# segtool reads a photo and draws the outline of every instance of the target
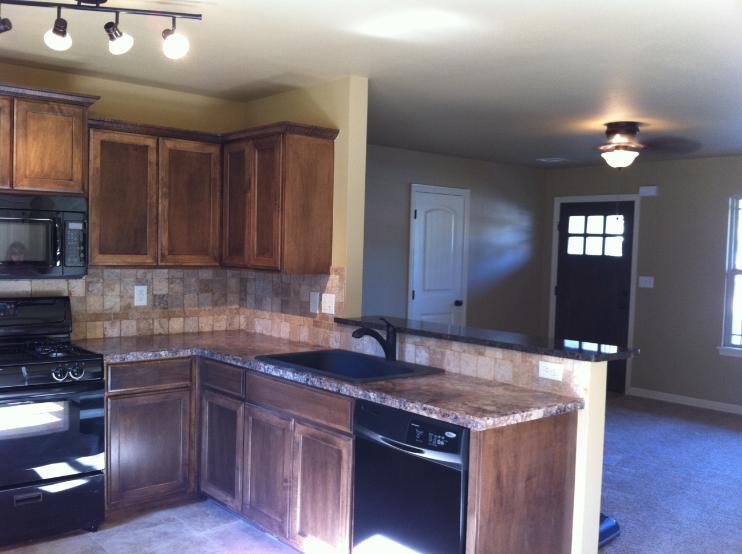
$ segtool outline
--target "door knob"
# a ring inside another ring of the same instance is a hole
[[[458,307],[459,307],[463,305],[463,300],[455,300],[454,305]]]

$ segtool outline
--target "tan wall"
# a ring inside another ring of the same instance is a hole
[[[539,172],[528,168],[378,146],[369,144],[367,166],[363,312],[367,315],[392,315],[405,318],[407,307],[409,236],[410,186],[414,183],[470,189],[471,193],[467,325],[500,329],[541,335],[546,299],[541,279],[544,256],[542,251],[544,199],[537,179]]]
[[[553,198],[557,196],[637,193],[641,185],[658,184],[661,196],[641,199],[638,274],[656,277],[655,289],[637,289],[636,303],[635,345],[641,348],[641,354],[633,363],[632,387],[723,403],[742,404],[742,359],[719,356],[717,349],[721,340],[724,288],[724,278],[729,197],[742,191],[742,156],[661,162],[638,161],[634,166],[620,172],[602,166],[574,169],[551,170],[543,173],[549,222],[552,217]],[[544,275],[543,288],[548,289],[548,275]]]

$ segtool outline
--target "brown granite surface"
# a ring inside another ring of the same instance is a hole
[[[224,331],[218,332],[171,335],[124,337],[78,341],[80,346],[104,355],[107,363],[139,361],[171,357],[200,356],[228,363],[299,383],[361,399],[367,400],[478,430],[505,426],[577,410],[585,406],[581,399],[558,395],[448,372],[431,376],[397,379],[361,384],[353,384],[328,377],[266,363],[254,359],[259,355],[321,349],[303,343],[240,331]]]

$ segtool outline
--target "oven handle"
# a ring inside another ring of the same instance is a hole
[[[44,401],[50,401],[72,397],[81,393],[99,391],[102,397],[104,390],[102,381],[94,381],[61,387],[47,388],[38,390],[22,392],[16,391],[8,393],[0,393],[0,406],[16,404],[25,404]]]

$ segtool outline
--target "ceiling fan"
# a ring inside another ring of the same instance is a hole
[[[679,137],[664,136],[640,142],[637,139],[641,123],[634,121],[617,121],[605,123],[607,143],[599,147],[602,157],[611,168],[621,169],[630,166],[642,151],[659,152],[680,155],[692,153],[700,149],[701,144],[691,140]]]

